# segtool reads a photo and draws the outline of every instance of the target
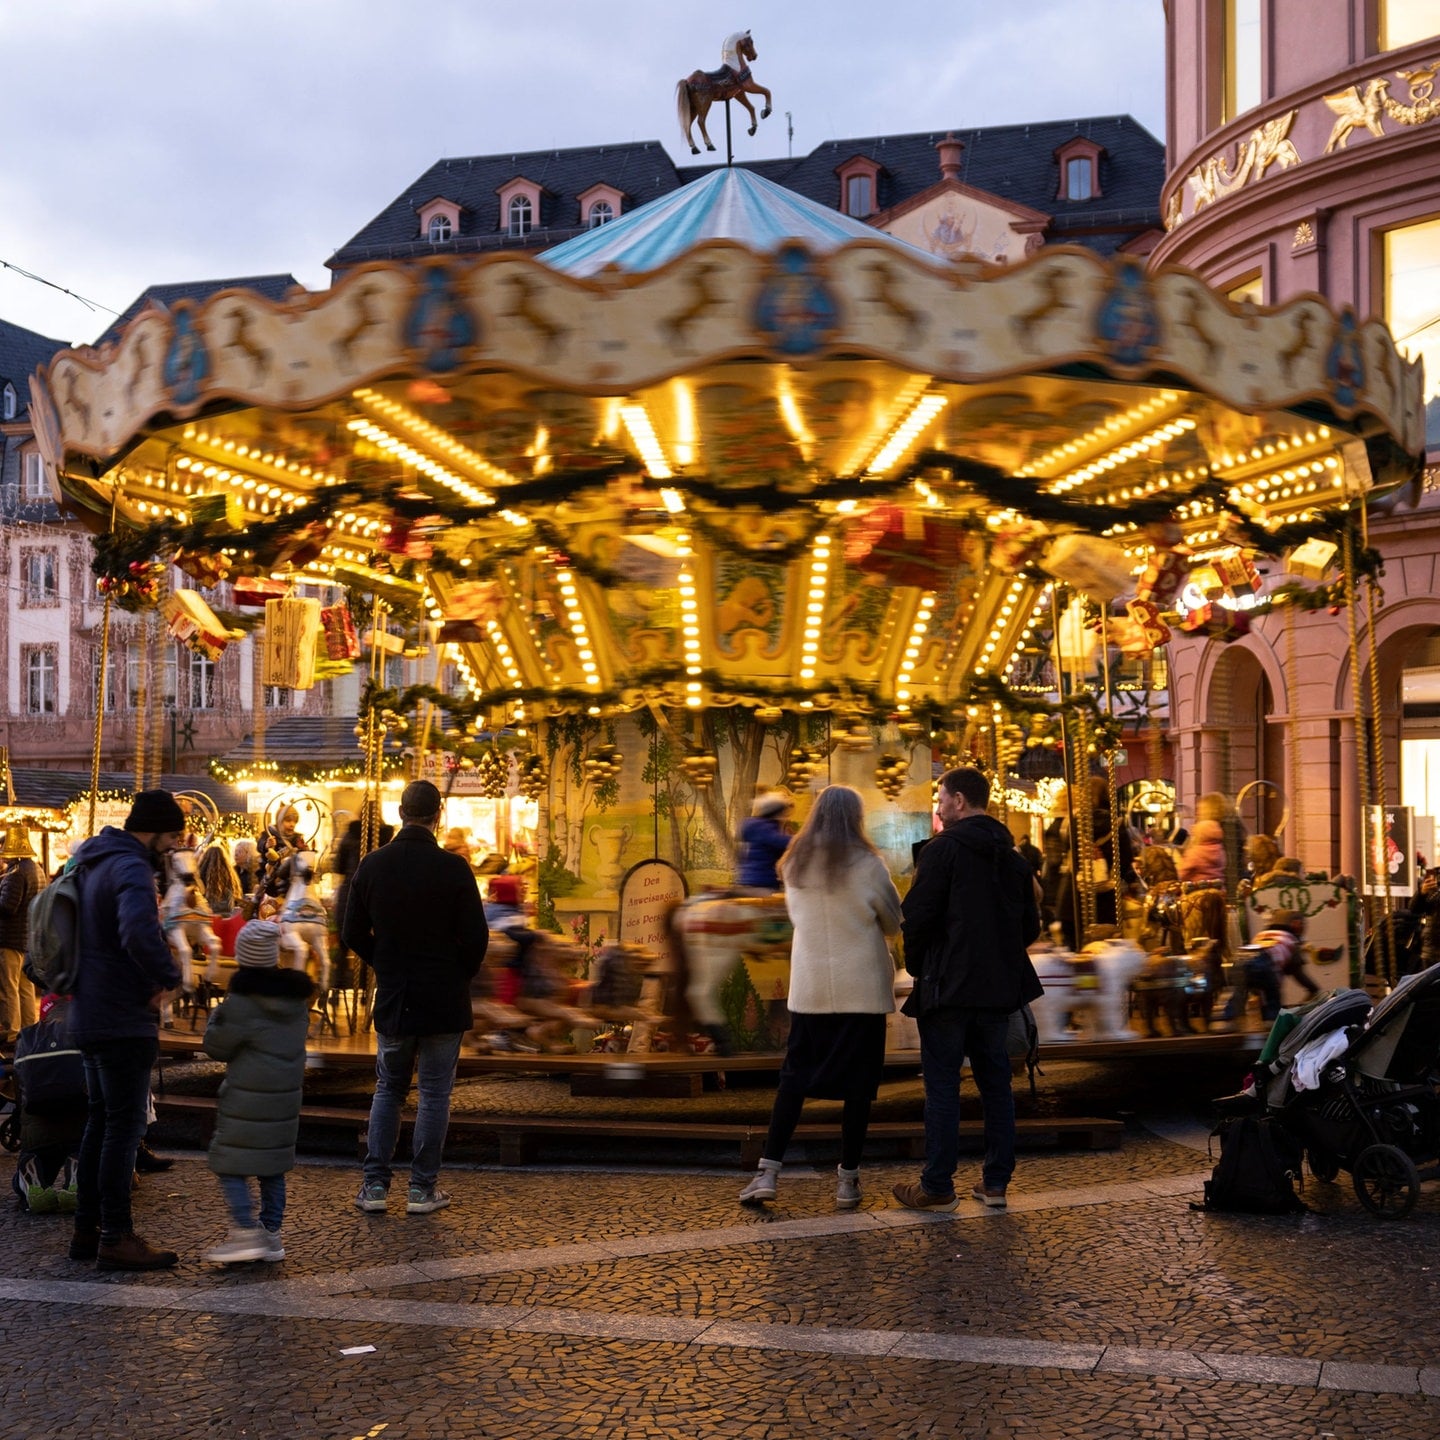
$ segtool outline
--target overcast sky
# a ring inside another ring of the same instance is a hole
[[[787,154],[786,111],[792,112],[796,155],[828,139],[1128,112],[1163,141],[1163,17],[1161,0],[787,0],[708,6],[639,0],[431,0],[423,5],[367,0],[10,0],[2,6],[5,59],[0,87],[0,259],[120,311],[148,284],[289,271],[310,288],[329,285],[323,261],[437,158],[654,139],[687,162],[674,118],[673,87],[681,74],[718,65],[720,42],[729,31],[750,27],[758,49],[755,76],[774,91],[776,111],[753,140],[738,131],[737,158],[770,158]],[[93,340],[112,316],[0,268],[0,317],[60,340]]]

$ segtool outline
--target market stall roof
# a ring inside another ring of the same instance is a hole
[[[122,595],[137,564],[155,552],[211,552],[235,567],[374,596],[438,623],[495,723],[548,714],[718,703],[881,712],[952,707],[1008,668],[1038,622],[1051,576],[1099,594],[1093,542],[1106,537],[1110,595],[1182,533],[1199,559],[1288,543],[1284,522],[1324,529],[1327,515],[1414,476],[1424,435],[1420,375],[1382,325],[1308,295],[1273,310],[1229,303],[1193,275],[1058,247],[1010,268],[932,265],[868,230],[826,253],[788,238],[769,254],[727,238],[701,242],[643,274],[607,269],[583,279],[521,254],[363,266],[330,292],[271,301],[238,289],[138,315],[112,347],[62,352],[33,383],[35,428],[59,489],[103,531],[101,567]]]
[[[815,254],[827,254],[857,240],[883,242],[922,262],[934,262],[931,256],[854,218],[820,204],[747,169],[726,166],[697,181],[651,201],[625,215],[542,253],[541,260],[552,268],[575,276],[591,276],[609,267],[634,273],[656,270],[704,242],[724,239],[768,255],[797,240]]]
[[[266,726],[263,738],[250,733],[217,762],[217,768],[237,779],[253,779],[267,766],[284,775],[295,774],[298,766],[314,774],[358,765],[356,727],[360,723],[357,717],[300,715],[273,720]],[[402,746],[399,737],[389,736],[386,742],[386,754],[398,760]]]
[[[26,767],[13,767],[12,774],[17,805],[62,809],[91,791],[91,778],[89,772],[72,772]],[[245,796],[231,786],[206,775],[184,774],[161,775],[153,785],[147,781],[148,788],[163,788],[173,793],[187,791],[203,793],[214,802],[222,814],[244,814],[246,809]],[[124,794],[133,793],[134,775],[129,773],[101,772],[99,779],[99,793]]]

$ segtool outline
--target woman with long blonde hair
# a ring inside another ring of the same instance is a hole
[[[894,962],[886,940],[899,930],[900,900],[884,862],[865,832],[861,796],[848,786],[833,785],[820,792],[811,811],[780,863],[793,931],[788,1007],[791,1017],[786,1051],[759,1170],[739,1196],[744,1204],[774,1201],[784,1154],[808,1097],[843,1100],[841,1161],[837,1171],[836,1209],[849,1210],[860,1206],[859,1168],[871,1110],[883,1069],[887,1014],[893,1009]]]

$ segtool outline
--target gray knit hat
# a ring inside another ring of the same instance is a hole
[[[250,920],[239,930],[235,943],[235,956],[238,967],[274,967],[278,965],[281,932],[279,925],[270,920]]]

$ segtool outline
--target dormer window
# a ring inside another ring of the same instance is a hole
[[[594,229],[611,222],[623,213],[623,193],[611,185],[602,182],[591,185],[577,194],[580,222],[586,229]]]
[[[1085,202],[1101,197],[1100,160],[1104,153],[1104,147],[1087,138],[1078,135],[1059,146],[1054,153],[1059,167],[1059,181],[1055,198],[1072,202]]]
[[[438,196],[418,208],[420,237],[431,244],[443,244],[459,236],[461,207],[453,201]]]
[[[614,212],[612,207],[607,201],[597,200],[590,208],[588,216],[588,228],[593,229],[608,223],[614,219]]]
[[[854,156],[836,169],[840,184],[840,211],[856,219],[866,218],[878,210],[878,180],[880,168],[878,163],[864,156]]]
[[[13,384],[7,381],[3,387],[3,397],[0,397],[0,414],[6,422],[15,419],[17,412],[17,395]]]
[[[509,202],[507,212],[508,217],[507,232],[511,238],[520,238],[528,234],[533,227],[533,209],[530,199],[523,195],[516,195]]]

